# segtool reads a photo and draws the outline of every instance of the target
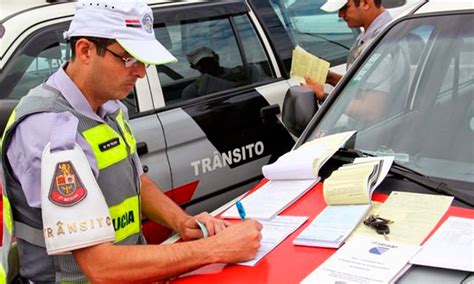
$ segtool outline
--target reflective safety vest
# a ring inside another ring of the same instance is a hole
[[[128,124],[128,117],[120,108],[114,113],[105,117],[106,124],[89,118],[75,110],[58,91],[46,85],[42,85],[31,90],[29,94],[22,99],[9,118],[2,140],[3,192],[3,251],[2,264],[0,268],[0,283],[7,283],[11,281],[18,261],[22,277],[35,281],[70,282],[87,281],[71,254],[49,256],[46,251],[45,244],[45,238],[54,237],[55,233],[65,228],[48,228],[47,235],[42,221],[41,208],[33,208],[29,206],[20,184],[16,179],[8,162],[6,151],[16,127],[23,119],[32,114],[43,112],[61,113],[66,111],[71,113],[79,119],[77,132],[88,142],[95,156],[98,166],[99,174],[97,178],[97,182],[108,206],[115,232],[115,244],[140,244],[145,242],[141,230],[141,221],[139,193],[140,189],[140,179],[133,159],[136,154],[136,141]],[[19,254],[15,262],[15,253]]]

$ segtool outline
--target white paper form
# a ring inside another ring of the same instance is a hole
[[[310,189],[320,180],[316,180],[272,180],[268,182],[260,188],[251,194],[243,198],[241,202],[246,211],[246,217],[251,219],[266,220],[272,219],[274,217],[290,205]],[[223,218],[238,219],[240,218],[236,206],[232,206],[220,216]]]
[[[419,253],[409,262],[412,264],[450,269],[474,272],[474,219],[455,217],[449,217],[428,240],[423,246]]]
[[[396,278],[400,276],[399,272],[403,270],[408,262],[416,253],[420,247],[415,245],[407,245],[367,238],[359,237],[346,244],[339,249],[327,260],[302,281],[303,284],[314,283],[359,283],[363,284],[378,283],[390,283]]]
[[[317,178],[317,173],[315,174],[313,166],[314,160],[322,156],[326,150],[326,145],[317,145],[317,144],[310,147],[301,147],[295,150],[289,152],[280,157],[276,162],[262,167],[262,173],[267,179],[274,180],[282,180],[305,179],[313,179]]]
[[[275,218],[269,221],[259,221],[263,225],[262,234],[261,246],[259,249],[256,256],[253,260],[248,261],[239,263],[237,264],[248,266],[253,266],[261,259],[272,250],[277,246],[284,240],[293,232],[303,224],[308,218],[304,216],[276,216]]]

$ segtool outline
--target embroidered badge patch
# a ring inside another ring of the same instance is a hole
[[[142,20],[143,26],[146,32],[151,33],[152,33],[153,29],[153,20],[150,14],[145,14]]]
[[[62,162],[57,164],[54,176],[52,182],[50,191],[49,196],[50,201],[55,204],[59,206],[69,207],[75,205],[86,197],[87,192],[78,175],[74,167],[70,161]]]

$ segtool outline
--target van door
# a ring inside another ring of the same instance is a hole
[[[269,54],[248,15],[248,7],[243,3],[205,3],[181,6],[168,13],[162,10],[156,12],[155,19],[163,22],[155,27],[155,32],[160,41],[177,57],[178,62],[155,67],[162,87],[153,91],[163,95],[164,106],[157,104],[157,116],[163,126],[168,157],[172,175],[172,190],[174,200],[192,213],[203,210],[211,210],[247,190],[261,178],[261,167],[291,149],[295,142],[271,110],[261,109],[270,106],[268,102],[255,88],[284,80],[276,76],[275,66],[269,58]],[[286,83],[280,92],[282,99],[288,87]]]

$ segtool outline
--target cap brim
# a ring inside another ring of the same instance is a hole
[[[320,9],[326,12],[333,13],[331,12],[336,12],[338,11],[347,4],[347,1],[340,1],[336,2],[327,2],[323,5],[322,5]]]
[[[130,40],[116,39],[119,44],[132,56],[136,59],[146,64],[158,65],[170,63],[177,62],[177,59],[162,45],[156,40]]]
[[[191,63],[194,65],[198,64],[200,60],[202,60],[204,58],[213,58],[214,56],[213,54],[209,53],[203,53],[205,54],[201,54],[194,58]]]

